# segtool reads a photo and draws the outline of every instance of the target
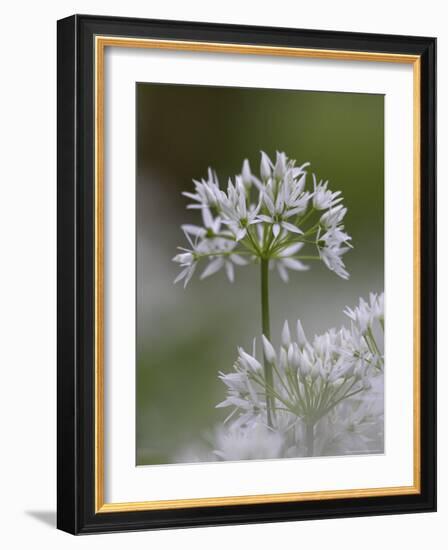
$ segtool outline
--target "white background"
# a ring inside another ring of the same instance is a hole
[[[56,142],[56,19],[78,12],[114,15],[357,31],[439,36],[439,152],[448,148],[446,98],[448,94],[448,34],[442,2],[437,0],[397,2],[379,0],[366,4],[355,1],[315,1],[308,3],[277,0],[264,6],[259,1],[228,0],[222,3],[194,0],[166,0],[162,3],[105,1],[67,2],[62,0],[57,3],[15,2],[4,7],[2,11],[0,113],[1,145],[0,182],[2,193],[0,203],[1,264],[0,277],[0,361],[2,376],[0,387],[1,449],[0,460],[0,541],[5,548],[121,548],[124,544],[137,548],[167,548],[172,547],[218,549],[232,547],[272,548],[283,543],[289,547],[368,549],[391,548],[397,545],[413,550],[426,545],[437,549],[446,547],[446,528],[448,517],[448,449],[447,440],[448,402],[442,398],[439,407],[439,513],[428,514],[202,529],[75,538],[54,530],[55,491],[55,416],[56,302],[55,298],[56,204],[55,160]],[[448,232],[448,218],[441,215],[439,223],[440,246],[439,279],[443,282],[448,276],[446,250],[441,237]],[[448,201],[446,155],[439,155],[439,205]],[[448,382],[441,349],[440,354],[439,387],[443,390]],[[439,308],[442,313],[448,305],[446,285],[440,285]],[[448,328],[446,316],[441,316],[439,334],[443,336]]]

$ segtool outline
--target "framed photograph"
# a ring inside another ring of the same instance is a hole
[[[435,38],[426,38],[75,15],[58,22],[58,527],[72,534],[433,511],[436,507],[435,278]]]

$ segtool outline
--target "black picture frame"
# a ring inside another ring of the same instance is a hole
[[[425,512],[436,511],[436,154],[436,38],[261,27],[77,15],[58,21],[58,128],[58,385],[57,416],[58,420],[57,527],[73,534],[218,525]],[[421,394],[420,421],[421,430],[420,449],[421,469],[420,492],[415,494],[360,497],[322,500],[151,510],[119,511],[97,513],[95,509],[95,419],[94,332],[95,290],[94,271],[95,249],[95,153],[94,40],[97,35],[300,48],[385,53],[420,56],[421,66],[420,110],[421,118],[420,196],[421,242],[420,266],[421,296],[420,327]]]

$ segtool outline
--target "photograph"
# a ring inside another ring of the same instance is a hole
[[[136,96],[136,466],[229,461],[377,455],[385,452],[384,372],[389,368],[384,352],[385,309],[384,280],[384,94],[380,94],[136,82]]]
[[[3,4],[1,106],[3,208],[0,218],[2,240],[2,396],[1,511],[3,548],[58,550],[176,549],[187,550],[271,550],[284,543],[300,550],[441,549],[448,525],[448,438],[437,435],[448,424],[447,368],[438,368],[438,343],[448,327],[447,253],[448,217],[437,213],[448,203],[448,106],[448,26],[442,1],[396,3],[380,0],[367,6],[354,0],[299,2],[132,1],[38,2],[24,1]]]
[[[436,339],[435,146],[436,38],[419,35],[372,33],[103,16],[75,15],[58,20],[58,426],[57,527],[72,534],[100,533],[427,512],[436,511]]]

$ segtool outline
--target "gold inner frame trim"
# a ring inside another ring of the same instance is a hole
[[[95,353],[94,361],[95,377],[95,473],[95,513],[103,513],[187,508],[215,506],[291,502],[419,494],[421,483],[421,458],[420,454],[421,436],[420,414],[421,400],[420,377],[421,370],[420,359],[420,269],[421,224],[420,215],[420,183],[421,145],[420,140],[421,106],[420,92],[421,84],[421,56],[384,53],[268,46],[186,41],[127,38],[111,36],[96,36],[94,45],[95,65],[95,257]],[[141,48],[151,49],[291,57],[336,60],[363,61],[413,64],[413,237],[414,241],[413,282],[414,314],[413,388],[413,485],[389,487],[253,495],[132,502],[106,503],[104,499],[104,262],[104,56],[106,47]]]

